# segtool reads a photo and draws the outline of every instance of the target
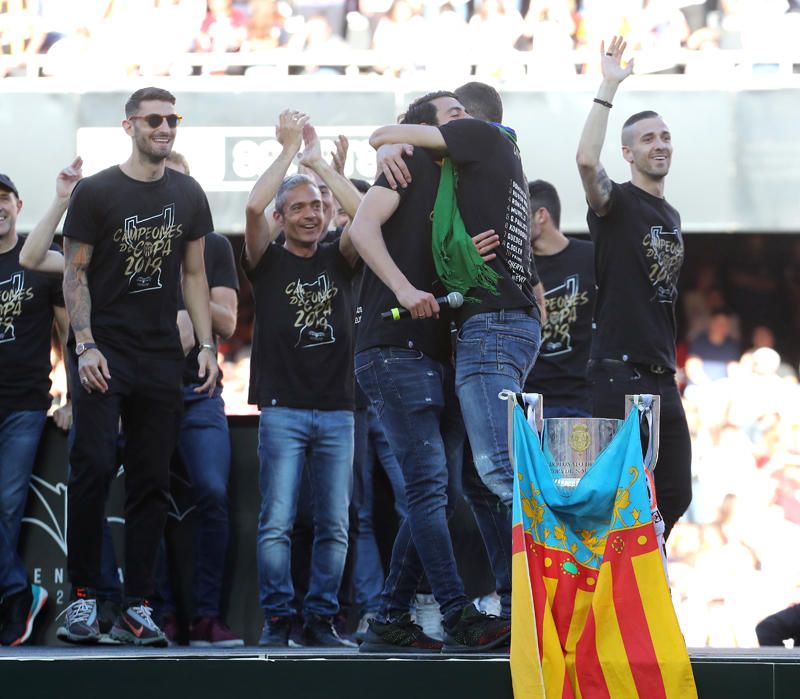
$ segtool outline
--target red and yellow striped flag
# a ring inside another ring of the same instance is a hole
[[[697,695],[687,650],[673,608],[652,516],[647,473],[644,468],[639,435],[638,411],[633,410],[621,429],[572,491],[564,492],[554,483],[551,470],[536,433],[528,426],[521,408],[515,407],[512,419],[515,469],[511,670],[515,699],[696,699]]]

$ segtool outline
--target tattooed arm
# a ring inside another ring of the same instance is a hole
[[[70,238],[64,237],[65,253],[63,291],[66,309],[77,343],[94,342],[91,326],[91,298],[89,290],[87,273],[94,246]],[[111,379],[107,362],[99,348],[87,349],[78,359],[78,370],[83,388],[88,392],[97,391],[104,393],[108,388],[107,379]]]
[[[621,57],[626,45],[620,37],[614,37],[606,50],[605,45],[601,41],[601,61],[603,80],[585,123],[580,140],[576,159],[583,186],[589,206],[598,215],[602,216],[607,213],[613,184],[600,162],[600,157],[607,130],[610,107],[620,83],[633,71],[633,60],[622,66]]]

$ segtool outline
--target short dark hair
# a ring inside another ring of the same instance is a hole
[[[657,112],[650,110],[643,110],[645,111],[638,112],[630,116],[624,123],[621,131],[623,144],[628,145],[624,136],[626,129],[627,129],[642,120],[652,118],[658,118],[661,116]]]
[[[541,180],[536,180],[528,183],[531,212],[533,213],[540,208],[545,208],[548,212],[556,228],[560,229],[561,205],[560,199],[556,189],[551,183]]]
[[[283,214],[283,210],[288,193],[297,187],[304,185],[309,185],[319,190],[319,188],[314,180],[309,176],[301,174],[295,174],[284,179],[279,188],[275,197],[275,209],[278,213]]]
[[[175,96],[167,90],[151,86],[139,89],[131,95],[125,105],[125,110],[126,118],[135,115],[143,101],[157,101],[168,102],[174,105],[177,102]]]
[[[661,116],[657,112],[650,110],[643,110],[645,111],[638,112],[632,115],[627,119],[623,125],[623,130],[642,120],[652,118],[656,118]]]
[[[450,97],[457,99],[455,93],[448,91],[435,91],[422,96],[411,103],[404,114],[401,114],[398,118],[398,122],[402,124],[427,124],[437,126],[438,122],[435,106],[432,104],[433,100],[445,97]]]
[[[497,90],[490,85],[480,82],[468,82],[455,90],[455,96],[471,117],[487,122],[501,123],[503,118],[503,106],[501,97]]]

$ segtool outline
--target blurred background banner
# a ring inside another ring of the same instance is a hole
[[[798,228],[796,192],[800,191],[800,120],[796,119],[800,96],[800,75],[773,87],[717,86],[712,81],[675,83],[674,76],[637,78],[618,95],[611,119],[603,161],[612,179],[625,182],[630,175],[618,152],[620,127],[629,114],[651,108],[664,116],[672,131],[675,151],[666,197],[681,211],[685,233],[762,232],[796,232]],[[342,91],[335,80],[320,80],[319,89],[286,89],[287,79],[235,90],[235,77],[204,80],[201,89],[164,79],[150,80],[176,93],[178,112],[184,116],[175,147],[189,158],[193,173],[207,192],[217,230],[228,235],[243,232],[245,202],[251,186],[281,149],[274,137],[274,124],[281,109],[292,108],[307,112],[318,128],[326,151],[339,133],[351,140],[346,175],[372,181],[375,169],[374,153],[367,141],[376,126],[394,122],[406,105],[426,90],[453,89],[461,83],[430,83],[423,91],[377,85],[370,89]],[[13,176],[25,204],[18,226],[22,232],[30,229],[51,200],[51,177],[78,152],[85,160],[85,175],[123,161],[131,145],[121,126],[126,98],[146,81],[130,81],[127,87],[85,92],[78,86],[43,80],[50,90],[17,90],[17,80],[0,80],[0,132],[0,170]],[[562,228],[568,232],[586,232],[586,209],[575,163],[576,144],[596,86],[596,79],[547,90],[508,86],[500,89],[505,103],[505,122],[517,130],[527,176],[553,182],[563,201]]]

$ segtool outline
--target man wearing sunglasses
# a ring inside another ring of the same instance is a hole
[[[123,610],[110,632],[117,641],[139,645],[167,645],[166,637],[152,620],[148,598],[153,594],[155,558],[168,512],[169,462],[176,443],[182,404],[183,353],[176,323],[178,281],[200,345],[197,394],[214,392],[218,370],[209,309],[209,295],[203,257],[203,237],[214,229],[207,200],[199,184],[189,176],[164,168],[181,118],[176,112],[174,95],[153,87],[135,91],[126,104],[123,126],[133,145],[128,160],[82,180],[73,192],[64,226],[65,261],[64,295],[72,329],[70,367],[73,390],[74,444],[70,453],[71,471],[68,494],[68,568],[73,595],[58,637],[73,643],[96,643],[100,638],[95,590],[99,579],[102,523],[110,472],[115,466],[118,424],[121,416],[126,437],[124,461],[126,474],[125,591]]]

